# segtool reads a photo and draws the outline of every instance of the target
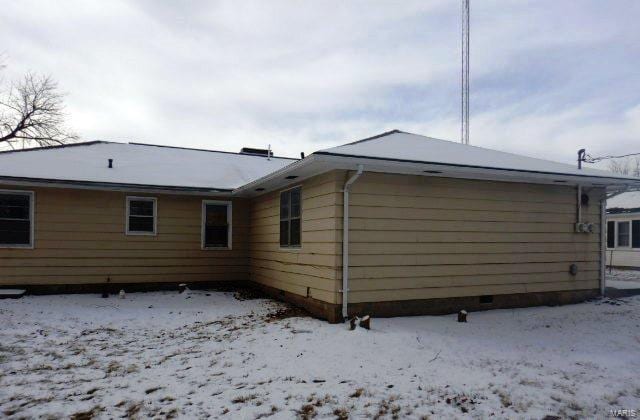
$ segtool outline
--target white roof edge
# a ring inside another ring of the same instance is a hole
[[[446,167],[467,168],[472,169],[496,171],[548,175],[589,179],[608,179],[620,181],[630,181],[634,184],[640,185],[640,178],[625,176],[606,176],[591,174],[577,174],[558,172],[508,168],[504,168],[488,166],[470,165],[451,163],[423,161],[402,159],[387,158],[368,156],[358,156],[324,151],[315,152],[314,155],[329,156],[352,159],[403,163],[421,165],[432,165]]]
[[[294,170],[301,168],[310,164],[317,160],[317,157],[314,153],[304,158],[296,161],[280,169],[266,175],[261,178],[248,183],[233,190],[233,194],[241,194],[269,181],[273,180]]]
[[[318,175],[331,170],[348,169],[355,169],[358,164],[363,164],[365,172],[373,170],[371,165],[375,165],[375,172],[407,174],[407,171],[400,171],[392,169],[403,167],[408,170],[413,166],[414,171],[409,174],[420,175],[420,170],[432,167],[442,168],[443,172],[453,169],[458,171],[431,176],[457,178],[472,178],[473,174],[484,174],[485,176],[477,179],[493,180],[511,182],[525,182],[545,184],[553,184],[554,179],[568,181],[565,185],[590,184],[603,187],[626,186],[632,185],[640,187],[640,179],[630,178],[606,177],[588,174],[581,175],[573,174],[486,167],[475,167],[471,165],[461,165],[433,162],[410,161],[365,157],[354,157],[334,153],[316,152],[297,162],[234,190],[232,194],[243,194],[279,178],[282,178],[277,187],[268,188],[265,192],[284,186],[289,183],[284,180],[285,176],[293,171],[300,170],[314,163],[324,163],[321,169],[296,181]],[[504,176],[508,174],[514,176]]]

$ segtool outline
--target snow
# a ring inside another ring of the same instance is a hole
[[[396,131],[370,139],[347,144],[323,150],[320,152],[342,155],[351,155],[378,158],[403,160],[484,167],[561,174],[630,179],[640,181],[640,179],[616,174],[610,172],[588,168],[579,170],[576,165],[570,165],[503,152],[419,135]]]
[[[223,189],[234,189],[295,162],[295,159],[275,158],[268,159],[264,157],[231,153],[146,145],[105,142],[95,142],[58,148],[0,153],[0,177],[5,176],[62,180],[135,184],[159,186]],[[108,159],[113,159],[113,168],[108,168]]]
[[[640,191],[631,191],[629,192],[623,193],[613,197],[607,200],[607,209],[640,209]]]
[[[27,291],[24,289],[0,289],[0,296],[18,296],[22,295]]]
[[[618,289],[640,289],[640,270],[626,270],[614,269],[610,271],[607,268],[606,277],[606,286]]]
[[[181,294],[175,292],[127,293],[126,299],[102,299],[96,295],[33,296],[0,302],[0,414],[9,417],[62,417],[89,412],[101,418],[116,418],[137,413],[142,417],[169,417],[202,418],[227,414],[232,418],[291,418],[302,413],[334,418],[347,414],[354,418],[369,418],[381,413],[386,418],[463,418],[542,418],[546,416],[604,418],[613,409],[638,409],[640,405],[640,297],[592,301],[585,304],[469,313],[468,323],[456,323],[456,316],[372,319],[372,329],[348,331],[346,324],[334,325],[307,317],[279,318],[271,314],[286,310],[285,305],[264,299],[238,300],[231,293],[192,291]]]

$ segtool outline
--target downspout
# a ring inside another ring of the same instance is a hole
[[[577,185],[577,222],[575,223],[579,224],[582,223],[582,202],[581,204],[582,189],[581,185]]]
[[[345,320],[348,316],[348,293],[349,289],[348,285],[349,277],[349,190],[351,186],[360,176],[363,172],[363,165],[359,164],[357,168],[357,172],[348,179],[344,185],[343,192],[343,232],[342,255],[342,315]]]
[[[600,240],[601,244],[600,271],[600,290],[601,296],[605,296],[606,284],[606,233],[606,205],[607,197],[606,199],[606,192],[600,203],[600,210],[601,214],[600,221]]]

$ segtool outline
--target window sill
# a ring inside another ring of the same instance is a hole
[[[157,236],[157,233],[155,232],[125,232],[126,236]]]
[[[213,251],[220,250],[224,251],[228,250],[232,250],[232,247],[228,247],[228,246],[226,247],[201,247],[201,250],[208,251]]]
[[[279,249],[281,251],[300,251],[302,250],[302,246],[294,246],[286,247],[280,246]]]
[[[32,245],[11,244],[0,244],[0,249],[34,249],[34,246]]]

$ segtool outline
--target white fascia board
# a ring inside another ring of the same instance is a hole
[[[164,188],[161,186],[132,185],[132,184],[127,185],[103,183],[97,183],[93,184],[84,182],[80,182],[51,180],[41,180],[24,178],[18,179],[0,178],[0,185],[20,186],[29,187],[40,187],[70,189],[111,191],[118,191],[134,193],[149,193],[179,195],[191,195],[212,197],[229,196],[233,195],[231,190],[225,190],[189,189],[189,187],[176,187]]]
[[[433,163],[425,163],[343,156],[332,154],[312,154],[304,159],[237,189],[232,194],[243,196],[254,196],[266,193],[332,170],[354,170],[360,165],[364,165],[364,172],[372,172],[413,175],[509,182],[557,185],[580,185],[588,187],[600,187],[612,190],[640,187],[640,180],[626,178],[604,177],[549,173],[495,168],[482,168]],[[285,177],[296,174],[297,178],[289,180]]]

